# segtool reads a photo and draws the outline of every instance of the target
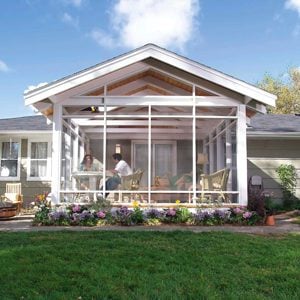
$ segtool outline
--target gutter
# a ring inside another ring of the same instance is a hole
[[[252,139],[260,139],[273,138],[277,139],[286,138],[286,139],[291,138],[296,139],[300,139],[300,132],[273,132],[260,131],[256,132],[247,132],[247,138]]]

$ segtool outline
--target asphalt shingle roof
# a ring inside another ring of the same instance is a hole
[[[251,120],[250,127],[246,130],[253,133],[262,131],[265,132],[287,132],[300,132],[300,115],[286,114],[287,115],[272,114],[268,114],[264,115],[260,114],[256,114]],[[47,123],[47,121],[45,117],[41,115],[36,115],[34,116],[30,116],[4,119],[0,119],[0,131],[9,131],[13,130],[28,131],[52,131],[52,125]]]
[[[47,124],[47,121],[45,117],[41,115],[38,115],[34,116],[30,116],[14,118],[2,119],[0,119],[0,131],[4,131],[5,130],[9,131],[13,130],[28,131],[41,131],[45,130],[46,131],[50,131],[52,130],[52,126],[51,124]]]
[[[251,119],[250,127],[248,128],[248,132],[255,132],[259,131],[270,132],[300,132],[300,115],[288,114],[268,114],[264,115],[258,114]]]

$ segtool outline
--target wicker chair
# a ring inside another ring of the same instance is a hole
[[[221,192],[219,194],[221,198],[224,202],[228,202],[228,197],[226,196],[228,195],[223,192],[227,190],[227,184],[229,176],[230,170],[230,169],[225,168],[213,173],[212,173],[208,175],[202,174],[201,177],[200,182],[202,190],[202,194],[201,196],[203,200],[205,198],[205,193],[203,192],[207,191],[217,191]]]
[[[126,176],[122,176],[121,181],[120,189],[119,194],[119,202],[122,202],[124,198],[124,197],[128,195],[128,193],[123,193],[122,190],[127,191],[136,191],[139,189],[142,176],[144,172],[145,171],[141,169],[137,169],[133,174]],[[137,192],[133,192],[129,194],[129,200],[131,201],[133,198],[138,196],[140,199],[140,197]]]
[[[16,206],[16,212],[19,213],[23,202],[23,196],[22,194],[21,183],[7,183],[6,186],[6,190],[5,194],[1,196],[2,202],[6,202],[11,203],[15,206]]]

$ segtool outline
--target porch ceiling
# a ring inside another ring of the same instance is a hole
[[[154,107],[151,119],[151,132],[152,138],[159,139],[172,139],[176,140],[185,139],[192,139],[193,133],[192,126],[193,122],[192,117],[192,109],[189,107]],[[106,125],[107,139],[148,139],[148,134],[149,130],[148,123],[148,108],[126,107],[116,107],[111,110],[107,116]],[[197,139],[203,139],[223,121],[225,117],[234,116],[236,112],[231,108],[218,108],[211,107],[209,108],[198,108],[197,116],[203,116],[203,118],[197,118],[196,123],[196,135]],[[82,132],[88,137],[92,139],[103,139],[104,127],[105,122],[102,115],[96,115],[82,108],[84,113],[81,118],[75,117],[71,119],[74,125],[79,127]],[[178,116],[180,114],[190,117]],[[71,107],[68,111],[74,111]],[[168,117],[161,117],[161,115],[168,116]],[[131,115],[127,118],[123,116]],[[121,114],[122,118],[118,118]]]

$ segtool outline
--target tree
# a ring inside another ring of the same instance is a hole
[[[276,114],[293,114],[300,113],[300,68],[290,68],[286,75],[275,78],[268,74],[265,75],[261,82],[258,82],[258,87],[264,90],[273,94],[277,95],[278,99],[277,99],[275,108],[271,107],[268,108],[268,112]]]

